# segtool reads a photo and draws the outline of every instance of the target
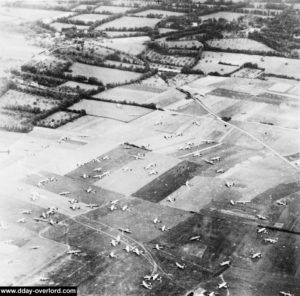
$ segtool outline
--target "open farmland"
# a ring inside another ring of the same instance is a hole
[[[227,20],[227,21],[231,21],[236,20],[240,17],[245,15],[246,14],[231,12],[219,12],[210,14],[207,15],[203,15],[199,17],[202,21],[204,21],[210,19],[218,19],[223,18]]]
[[[65,87],[77,89],[78,88],[85,90],[97,90],[98,88],[98,86],[97,85],[93,85],[85,83],[83,83],[72,81],[67,81],[59,86],[59,88],[61,88]]]
[[[73,8],[72,11],[80,12],[90,10],[92,10],[97,6],[93,5],[86,4],[83,4],[79,5]]]
[[[146,42],[150,42],[150,38],[147,36],[140,36],[138,37],[130,37],[130,39],[126,38],[105,39],[102,39],[101,44],[101,45],[117,50],[133,55],[137,55],[144,51],[146,48]]]
[[[40,97],[40,96],[24,93],[18,91],[12,90],[10,90],[4,94],[0,99],[0,108],[13,109],[17,108],[15,109],[25,110],[30,112],[31,111],[37,110],[37,112],[42,112],[50,110],[55,107],[59,106],[60,102],[60,101],[50,98]]]
[[[98,13],[105,13],[110,12],[108,13],[116,14],[125,13],[131,9],[130,7],[114,6],[100,5],[102,6],[97,7],[94,11]]]
[[[93,100],[83,100],[73,106],[69,109],[76,110],[85,110],[88,115],[96,116],[118,120],[125,122],[129,122],[146,114],[153,110],[141,107],[127,105],[123,105],[119,106],[118,104]]]
[[[163,38],[155,40],[159,43],[159,44],[165,47],[170,48],[189,49],[198,49],[202,47],[203,45],[200,41],[196,40],[181,40],[169,41],[165,39],[167,38]]]
[[[70,68],[72,70],[72,74],[75,75],[82,75],[88,78],[91,77],[95,77],[101,81],[105,84],[114,83],[123,83],[138,79],[141,75],[142,74],[130,71],[126,71],[115,69],[101,67],[90,65],[75,62]]]
[[[160,20],[161,19],[153,18],[132,17],[126,16],[122,17],[107,23],[101,25],[96,28],[96,30],[108,30],[108,29],[112,31],[115,29],[120,29],[125,31],[128,29],[142,28],[147,27],[154,28],[154,27]]]
[[[186,56],[182,56],[164,55],[160,54],[152,50],[150,50],[145,55],[148,60],[152,62],[157,63],[164,65],[171,65],[179,67],[188,66],[190,66],[194,64],[195,60],[195,58]]]
[[[77,29],[78,30],[87,30],[89,27],[88,26],[80,25],[69,24],[65,23],[54,22],[49,25],[57,31],[60,32],[65,29],[73,28],[73,27]]]
[[[224,38],[222,39],[217,39],[209,40],[208,39],[207,44],[212,47],[222,49],[224,50],[229,49],[236,50],[253,51],[267,52],[271,52],[275,51],[271,48],[267,46],[262,43],[258,42],[257,41],[245,38]]]
[[[81,21],[87,24],[96,22],[97,21],[102,21],[108,18],[111,15],[101,14],[81,14],[73,17],[69,18],[70,21]]]
[[[280,57],[267,56],[263,57],[258,55],[253,55],[218,52],[208,51],[204,51],[201,59],[198,63],[193,69],[199,69],[206,73],[218,71],[220,74],[224,73],[230,73],[230,71],[226,71],[229,67],[233,71],[244,64],[248,62],[252,63],[256,63],[260,68],[264,68],[266,74],[271,74],[282,75],[298,79],[300,78],[300,74],[298,70],[300,66],[300,60]],[[224,71],[221,70],[223,67]]]
[[[147,17],[148,15],[157,16],[158,16],[162,18],[172,16],[180,16],[184,15],[183,13],[171,11],[163,10],[151,9],[140,12],[134,14],[138,16]]]

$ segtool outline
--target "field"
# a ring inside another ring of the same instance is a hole
[[[128,37],[124,38],[106,39],[102,39],[101,44],[101,45],[117,50],[133,55],[137,55],[144,51],[146,48],[146,42],[150,41],[150,38],[147,36],[141,36],[139,37],[130,37],[130,39],[128,39]]]
[[[54,99],[41,97],[39,96],[28,94],[13,90],[10,90],[4,94],[0,99],[0,107],[2,108],[6,108],[10,109],[15,108],[19,108],[23,110],[25,110],[25,109],[29,111],[37,110],[38,112],[42,112],[50,110],[55,107],[57,107],[60,103],[60,101]]]
[[[157,94],[152,92],[141,90],[143,89],[137,89],[139,90],[123,87],[119,87],[111,89],[110,89],[93,96],[94,98],[98,98],[107,100],[122,101],[131,102],[135,102],[141,104],[148,103],[152,100],[151,99]]]
[[[170,11],[162,10],[152,9],[151,9],[140,12],[134,14],[138,16],[147,17],[149,15],[153,15],[158,16],[162,18],[168,17],[171,16],[180,16],[184,15],[183,13]]]
[[[271,52],[275,51],[271,48],[267,46],[262,43],[258,42],[257,41],[245,38],[225,38],[223,39],[217,39],[209,40],[208,39],[207,44],[215,48],[219,48],[224,50],[228,49],[239,50],[244,50],[266,52]]]
[[[145,55],[148,60],[152,62],[161,64],[162,65],[171,65],[181,67],[186,66],[190,66],[194,64],[195,60],[193,57],[183,56],[163,55],[160,54],[154,51],[150,50]]]
[[[81,115],[77,113],[64,111],[60,111],[51,115],[44,119],[37,122],[37,125],[40,126],[48,128],[56,128],[63,125],[68,122],[72,121],[80,117]]]
[[[131,9],[131,8],[119,6],[110,6],[102,5],[98,7],[97,7],[94,11],[98,13],[106,13],[108,12],[114,14],[125,13]]]
[[[118,120],[125,122],[129,122],[146,114],[152,111],[149,109],[135,106],[125,105],[120,106],[114,103],[102,102],[94,100],[83,100],[76,104],[71,107],[72,110],[80,110],[84,109],[88,115],[96,116]]]
[[[88,26],[80,25],[69,24],[65,23],[54,22],[50,24],[51,27],[55,29],[55,30],[60,32],[64,29],[67,29],[75,27],[78,30],[87,30],[89,27]]]
[[[245,78],[249,78],[253,79],[259,77],[263,72],[263,70],[257,69],[247,68],[243,68],[238,71],[233,73],[231,76],[234,77]]]
[[[269,56],[263,57],[258,55],[254,55],[240,54],[220,52],[204,51],[201,59],[194,69],[200,69],[207,73],[216,71],[220,73],[231,72],[226,70],[229,66],[232,71],[247,62],[256,63],[260,67],[265,69],[265,73],[270,74],[283,75],[294,78],[298,79],[300,78],[300,74],[298,70],[300,66],[300,60],[295,59],[291,59],[280,57],[273,57]],[[231,66],[223,65],[219,64],[219,62],[235,65],[236,66]],[[225,71],[220,71],[222,67]]]
[[[123,16],[123,17],[101,25],[96,28],[96,30],[107,30],[122,29],[126,32],[126,29],[130,29],[148,27],[153,28],[160,20],[161,19],[151,18],[133,17]]]
[[[100,67],[84,64],[75,62],[70,68],[72,70],[72,74],[75,75],[82,75],[88,78],[91,77],[95,77],[101,81],[105,84],[114,83],[124,83],[129,81],[138,79],[141,75],[142,74],[130,71],[126,71],[115,69]]]
[[[183,40],[167,41],[166,38],[160,38],[162,39],[157,39],[156,41],[163,46],[164,46],[168,48],[174,48],[187,49],[194,48],[198,49],[202,47],[203,45],[200,41],[196,40]]]
[[[97,90],[98,86],[89,84],[83,83],[72,81],[69,81],[65,82],[66,83],[60,85],[59,88],[67,87],[76,89],[79,88],[85,90]]]
[[[96,22],[97,21],[101,21],[106,19],[111,15],[99,14],[81,14],[73,17],[69,18],[70,21],[82,21],[87,24]]]
[[[105,35],[106,33],[107,37],[112,38],[129,37],[134,37],[136,35],[142,35],[146,34],[144,32],[134,31],[105,31]]]
[[[246,15],[241,13],[227,12],[218,12],[216,13],[209,14],[207,15],[203,15],[199,17],[202,21],[204,21],[210,19],[218,19],[223,18],[227,20],[227,21],[231,21],[236,20],[240,17]]]
[[[96,6],[97,5],[82,4],[80,5],[79,5],[73,8],[72,11],[80,12],[82,11],[91,10],[95,8]]]

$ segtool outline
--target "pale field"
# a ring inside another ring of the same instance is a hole
[[[223,39],[218,39],[208,40],[207,43],[210,46],[222,49],[229,49],[244,50],[248,50],[266,52],[274,51],[273,49],[267,46],[262,43],[258,42],[257,41],[245,38],[225,38]]]
[[[95,90],[99,87],[98,86],[89,84],[83,83],[72,81],[68,81],[64,83],[57,87],[59,88],[64,87],[77,88],[77,85],[80,89],[87,90]]]
[[[185,94],[174,88],[171,88],[159,94],[153,99],[153,103],[154,103],[159,107],[163,108],[182,100],[183,99],[185,99]]]
[[[53,99],[48,99],[40,96],[29,94],[28,94],[13,90],[10,90],[4,94],[0,99],[0,107],[13,106],[18,106],[23,107],[28,105],[32,108],[40,108],[41,111],[45,111],[50,110],[55,107],[59,105],[60,101]]]
[[[140,103],[141,104],[150,102],[152,97],[153,98],[156,94],[155,93],[141,90],[130,89],[122,87],[118,87],[116,88],[110,89],[93,96],[95,98],[118,101],[123,101]]]
[[[84,11],[88,9],[92,9],[96,7],[96,5],[80,4],[82,5],[79,5],[73,8],[72,11],[81,12],[79,11]]]
[[[102,39],[101,44],[103,46],[107,47],[124,52],[125,52],[132,55],[137,55],[144,51],[146,47],[145,43],[151,40],[148,36],[140,36],[138,37],[132,37],[128,38],[128,37],[124,38],[106,39]]]
[[[144,160],[134,160],[127,165],[118,170],[114,171],[108,176],[94,183],[94,185],[107,189],[111,190],[113,188],[114,191],[125,195],[129,195],[134,193],[147,184],[155,179],[168,170],[173,167],[180,162],[180,160],[172,157],[160,155],[153,153],[146,153]],[[156,163],[155,171],[156,170],[158,171],[158,175],[150,175],[149,177],[147,170],[143,169],[150,163]],[[133,171],[123,171],[127,167]],[[115,181],[118,180],[118,182]]]
[[[114,83],[124,83],[130,80],[134,80],[138,79],[141,75],[142,74],[130,71],[126,71],[115,69],[100,67],[75,62],[70,68],[72,70],[72,74],[75,75],[83,75],[88,78],[91,77],[95,77],[101,81],[105,84]]]
[[[107,19],[111,15],[107,15],[103,14],[104,15],[98,14],[81,14],[73,17],[69,18],[70,21],[75,20],[82,21],[86,23],[100,21]]]
[[[165,28],[159,28],[158,30],[160,35],[161,34],[162,34],[177,31],[175,29]]]
[[[237,67],[242,65],[247,62],[255,63],[261,68],[265,68],[265,73],[270,74],[284,75],[298,79],[300,78],[300,74],[299,70],[300,64],[300,60],[295,59],[291,59],[279,57],[273,57],[269,56],[263,57],[258,55],[254,55],[240,54],[220,52],[204,51],[201,59],[194,69],[201,69],[205,72],[211,72],[215,71],[221,67],[226,66],[218,64],[220,62],[232,64],[237,66]],[[207,63],[204,61],[208,61]]]
[[[131,9],[131,8],[119,6],[112,6],[102,5],[98,7],[94,10],[94,11],[98,13],[105,12],[109,12],[114,14],[125,13]]]
[[[96,28],[96,30],[104,30],[108,28],[123,29],[132,29],[136,28],[149,27],[153,28],[160,20],[161,19],[152,18],[132,17],[127,16],[123,16],[123,17],[101,25]]]
[[[157,75],[155,75],[143,80],[142,80],[140,84],[143,85],[151,87],[156,88],[163,90],[167,89],[169,85],[159,76]]]
[[[214,18],[216,19],[223,18],[229,21],[237,20],[240,16],[244,16],[246,14],[241,13],[227,12],[219,12],[210,14],[206,15],[203,15],[199,17],[202,21],[209,19],[213,19]]]
[[[133,36],[132,37],[137,34],[141,35],[145,34],[143,32],[133,31],[105,31],[105,33],[108,37],[112,38],[121,37],[129,37]]]
[[[168,79],[168,85],[171,87],[179,87],[184,85],[187,84],[192,83],[190,82],[194,81],[200,77],[199,75],[195,75],[191,74],[187,75],[188,74],[177,74],[177,75]]]
[[[79,110],[83,109],[86,110],[87,114],[90,115],[113,119],[126,122],[129,122],[146,114],[153,110],[141,107],[126,105],[122,105],[120,106],[114,103],[102,102],[94,100],[83,100],[70,107],[70,109],[75,110]]]
[[[166,18],[164,17],[175,16],[181,16],[185,14],[183,13],[170,11],[162,10],[153,9],[149,9],[141,12],[135,13],[135,15],[140,16],[146,17],[146,16],[150,14],[161,15],[159,16]]]
[[[63,30],[61,29],[66,29],[76,27],[77,30],[86,30],[90,27],[89,26],[79,25],[70,24],[64,23],[54,22],[49,25],[54,28],[57,31],[61,32]]]

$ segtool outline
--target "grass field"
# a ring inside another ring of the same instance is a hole
[[[236,20],[240,17],[246,15],[241,13],[227,12],[216,12],[218,13],[214,13],[206,15],[200,16],[200,18],[203,22],[204,21],[208,19],[218,19],[223,18],[227,20],[227,21],[231,21]]]
[[[91,77],[95,77],[97,78],[105,84],[114,83],[124,83],[129,81],[132,80],[138,79],[141,75],[142,74],[130,71],[126,71],[115,69],[101,67],[90,65],[75,62],[70,68],[71,71],[72,69],[72,74],[75,75],[82,75],[88,78]]]
[[[72,21],[72,20],[77,21],[83,21],[83,22],[88,24],[89,23],[93,23],[97,21],[101,21],[106,19],[111,15],[101,14],[81,14],[70,18],[69,20]]]
[[[109,29],[113,30],[114,29],[125,29],[123,30],[130,29],[148,27],[153,28],[160,20],[161,19],[152,18],[132,17],[126,16],[124,16],[120,18],[107,23],[103,24],[96,28],[96,30],[102,30]]]
[[[113,14],[125,13],[131,9],[131,8],[119,6],[112,6],[102,5],[98,7],[93,11],[99,13],[109,12]]]
[[[81,12],[81,11],[85,11],[89,9],[90,10],[95,8],[96,6],[97,5],[82,4],[80,5],[79,5],[73,8],[72,11]]]
[[[163,17],[176,16],[180,16],[184,15],[183,13],[170,11],[164,10],[152,9],[151,9],[140,12],[134,14],[138,16],[147,17],[150,13],[151,15],[155,15],[165,18]]]
[[[151,112],[153,110],[145,108],[134,106],[127,105],[123,105],[119,106],[115,103],[102,102],[94,100],[83,100],[71,107],[72,110],[79,110],[84,109],[88,115],[98,116],[101,117],[113,119],[125,122],[129,122]]]
[[[59,88],[64,87],[66,87],[75,88],[75,89],[79,87],[80,89],[87,90],[96,90],[98,87],[95,85],[94,85],[83,83],[72,81],[68,81],[64,83],[59,86]]]
[[[82,25],[76,25],[64,23],[54,22],[50,24],[51,27],[55,29],[55,30],[60,32],[64,29],[67,29],[75,27],[76,29],[80,31],[82,30],[86,30],[90,27]]]
[[[209,40],[208,39],[207,44],[213,47],[222,49],[227,50],[225,49],[243,50],[256,51],[267,52],[271,52],[275,51],[271,48],[267,46],[262,43],[258,42],[257,41],[245,38],[225,38],[223,39],[217,39]]]
[[[139,54],[146,49],[146,42],[150,41],[150,38],[147,36],[140,36],[138,37],[130,37],[130,39],[128,39],[128,37],[124,38],[106,39],[102,39],[101,44],[101,45],[117,50],[133,55],[137,55]]]

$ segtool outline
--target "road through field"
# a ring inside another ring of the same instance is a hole
[[[262,145],[290,166],[292,167],[299,172],[300,170],[297,166],[290,162],[283,156],[271,147],[250,133],[241,128],[226,121],[222,120],[223,119],[209,109],[202,101],[199,97],[196,96],[185,90],[179,89],[180,90],[186,93],[188,93],[191,98],[192,98],[201,105],[201,107],[207,111],[207,112],[218,120],[228,125],[237,130],[250,137],[254,140]]]

